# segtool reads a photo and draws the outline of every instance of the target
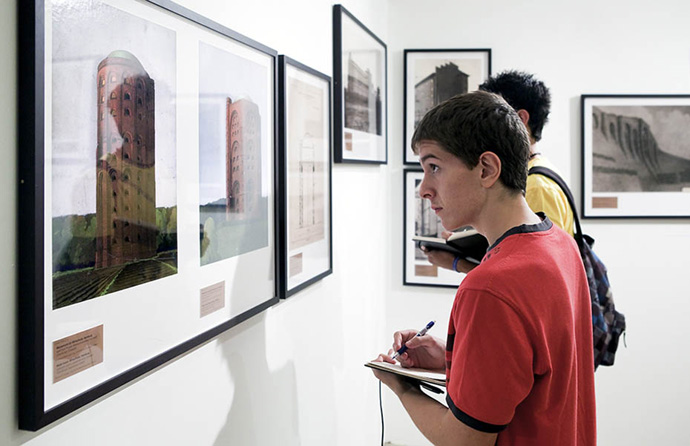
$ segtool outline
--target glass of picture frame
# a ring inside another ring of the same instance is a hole
[[[412,151],[411,142],[414,131],[418,123],[427,112],[436,105],[455,95],[475,91],[491,74],[491,49],[404,49],[404,138],[405,146],[404,165],[419,165],[418,156]]]
[[[332,248],[331,155],[332,143],[331,120],[331,78],[282,54],[279,58],[279,173],[279,213],[281,217],[279,259],[279,293],[282,298],[289,297],[332,273]]]
[[[333,5],[333,48],[334,116],[334,161],[338,163],[362,163],[387,164],[387,45],[342,5]]]
[[[690,218],[690,158],[687,142],[690,137],[690,95],[581,95],[582,149],[582,218]]]
[[[34,0],[19,3],[19,87],[27,99],[19,102],[19,227],[18,234],[19,384],[19,429],[37,430],[199,345],[278,302],[275,284],[275,165],[277,52],[167,0],[123,1]],[[225,252],[220,246],[240,239],[245,244]],[[237,65],[252,76],[236,76]]]
[[[404,169],[404,200],[403,207],[404,211],[403,248],[403,285],[410,285],[457,288],[466,274],[453,271],[431,264],[420,248],[412,238],[413,236],[440,237],[444,229],[439,218],[431,208],[430,202],[420,196],[419,190],[424,174],[421,169]]]

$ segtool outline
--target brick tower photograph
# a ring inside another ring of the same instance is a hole
[[[272,208],[269,198],[273,180],[269,169],[272,157],[273,118],[270,104],[272,100],[269,94],[272,83],[270,70],[255,61],[202,42],[199,46],[199,208],[200,265],[204,266],[268,247],[272,230],[270,226]]]
[[[97,185],[97,207],[96,268],[123,264],[131,261],[153,257],[156,253],[156,240],[157,236],[155,199],[156,195],[155,174],[155,83],[135,56],[125,51],[115,51],[103,60],[98,66]]]
[[[53,310],[81,303],[103,297],[133,288],[177,274],[177,70],[177,41],[175,31],[101,2],[90,2],[86,10],[62,2],[52,10],[58,19],[52,29],[52,39],[58,43],[51,49],[50,132],[51,191],[50,196]],[[117,23],[117,32],[110,33],[113,23]]]
[[[258,106],[249,99],[241,99],[235,102],[227,97],[226,127],[227,131],[226,148],[226,213],[236,215],[230,219],[250,219],[257,216],[260,191],[261,171],[261,131]]]

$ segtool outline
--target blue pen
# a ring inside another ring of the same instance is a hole
[[[430,321],[428,324],[415,335],[416,337],[423,336],[427,333],[427,332],[435,323],[435,321]],[[392,359],[396,359],[399,355],[401,355],[406,352],[408,348],[407,347],[406,345],[402,345],[402,347],[398,350],[396,352],[392,357]]]

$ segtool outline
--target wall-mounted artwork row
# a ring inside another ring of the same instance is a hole
[[[26,100],[20,102],[19,278],[20,343],[19,428],[35,431],[198,345],[277,302],[275,286],[275,215],[276,52],[168,1],[101,0],[20,1],[20,88]]]
[[[333,34],[334,130],[334,162],[387,164],[387,45],[371,31],[351,13],[341,5],[333,5]]]
[[[279,112],[280,116],[279,151],[279,215],[281,215],[279,261],[279,295],[284,298],[290,296],[332,273],[331,184],[331,78],[286,56],[279,56]]]
[[[583,95],[581,99],[582,121],[582,179],[583,183],[582,204],[583,218],[690,218],[690,126],[690,95]]]
[[[491,74],[491,49],[405,49],[404,54],[404,135],[405,149],[404,164],[419,165],[418,157],[412,150],[410,142],[417,125],[424,115],[433,107],[455,95],[475,91]]]

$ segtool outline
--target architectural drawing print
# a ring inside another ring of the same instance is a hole
[[[293,148],[288,154],[289,183],[288,188],[289,242],[289,250],[292,251],[325,238],[325,172],[326,166],[324,157],[326,137],[323,133],[325,113],[323,109],[324,99],[322,89],[296,79],[289,79],[290,100],[288,114],[292,117],[288,122],[289,147]]]

